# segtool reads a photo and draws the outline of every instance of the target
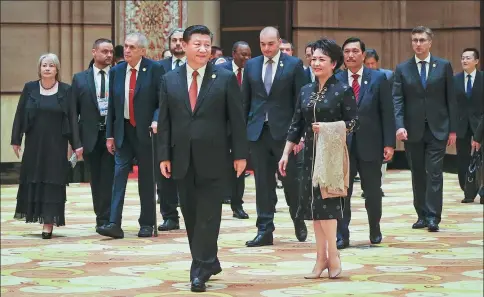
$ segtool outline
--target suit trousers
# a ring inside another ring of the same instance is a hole
[[[91,188],[94,211],[96,215],[96,225],[100,226],[108,223],[110,218],[110,212],[112,192],[112,188],[114,176],[114,156],[109,153],[106,147],[106,143],[105,130],[103,130],[98,132],[98,136],[97,141],[92,151],[84,154],[84,160],[90,169],[91,177],[90,184]]]
[[[272,232],[275,230],[274,223],[274,215],[275,205],[274,196],[276,183],[275,182],[275,176],[277,168],[275,160],[280,160],[285,146],[286,140],[274,140],[270,133],[268,125],[264,125],[260,138],[256,141],[250,142],[251,156],[253,163],[256,188],[256,195],[257,219],[256,224],[259,234],[267,232]],[[281,176],[287,203],[289,207],[291,218],[295,218],[298,206],[299,189],[298,174],[295,157],[292,152],[289,157],[288,164],[286,168],[287,176],[282,178]]]
[[[245,189],[245,177],[243,172],[240,177],[237,177],[237,172],[236,174],[235,170],[231,170],[231,173],[232,177],[230,185],[231,185],[231,206],[232,210],[234,210],[241,207],[244,202],[243,201],[243,197]]]
[[[466,133],[463,138],[457,138],[456,143],[457,159],[458,177],[460,188],[464,191],[466,180],[466,175],[470,164],[471,156],[471,142],[473,134],[471,129],[469,125],[468,125]]]
[[[405,142],[404,145],[409,166],[411,170],[412,178],[412,184],[414,199],[414,206],[418,216],[421,219],[428,219],[432,218],[436,220],[436,223],[440,223],[442,210],[443,198],[443,164],[446,148],[447,140],[439,140],[434,137],[427,123],[426,123],[423,137],[421,141],[417,142]]]
[[[218,250],[217,242],[220,229],[223,196],[226,189],[226,182],[225,178],[215,179],[209,179],[198,175],[191,161],[186,176],[182,179],[176,180],[178,186],[180,198],[180,205],[186,228],[192,259],[192,263],[190,271],[190,281],[197,277],[206,281],[210,278],[211,275],[221,270],[220,263],[217,256]]]
[[[111,209],[110,222],[121,225],[123,207],[127,182],[130,169],[134,156],[138,161],[138,189],[141,207],[140,216],[138,221],[141,226],[154,226],[155,219],[153,210],[155,195],[153,187],[154,179],[152,174],[154,161],[152,158],[152,150],[150,142],[146,144],[139,141],[136,131],[136,128],[131,125],[128,120],[125,120],[124,127],[124,140],[121,148],[116,148],[115,155],[115,170],[113,188],[113,193],[111,203]]]
[[[159,198],[160,202],[160,212],[162,215],[164,221],[170,219],[179,222],[179,214],[177,209],[178,205],[178,192],[176,183],[174,179],[172,178],[167,179],[166,177],[162,175],[159,166],[158,158],[156,158],[155,163],[155,177],[157,185],[157,194]],[[155,140],[155,152],[157,151],[156,147],[157,143]]]
[[[354,181],[357,173],[359,173],[361,186],[362,190],[365,194],[365,206],[367,213],[370,231],[370,233],[379,231],[379,224],[381,219],[382,213],[381,172],[382,160],[370,161],[364,161],[358,156],[357,147],[357,137],[354,133],[352,140],[349,154],[350,160],[350,172],[348,194],[343,200],[343,218],[337,221],[337,235],[338,239],[349,240],[350,235],[349,228],[351,217],[351,199],[353,191]]]

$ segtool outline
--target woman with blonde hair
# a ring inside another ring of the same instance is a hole
[[[42,239],[51,239],[54,225],[59,226],[65,225],[65,204],[69,165],[66,154],[68,149],[68,142],[71,137],[71,131],[77,131],[71,126],[78,124],[69,122],[69,113],[68,104],[70,89],[70,85],[60,82],[59,77],[60,65],[58,57],[54,54],[49,53],[41,56],[38,62],[38,72],[39,80],[27,82],[24,87],[18,104],[12,129],[11,145],[17,157],[20,159],[22,139],[25,133],[25,146],[21,163],[19,187],[17,195],[17,204],[14,218],[23,219],[27,222],[38,222],[43,224]]]

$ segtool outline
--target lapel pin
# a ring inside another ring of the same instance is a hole
[[[368,84],[368,83],[365,79],[364,84]]]
[[[280,67],[283,67],[283,63],[281,61],[280,63]]]
[[[143,68],[142,71],[145,72],[146,70],[146,68]]]
[[[212,78],[215,79],[216,78],[216,74],[212,74]]]
[[[434,69],[436,66],[435,62],[433,65]]]

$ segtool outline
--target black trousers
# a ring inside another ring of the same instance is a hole
[[[343,218],[338,220],[337,229],[337,235],[338,239],[349,240],[350,235],[349,230],[349,226],[351,219],[351,200],[355,176],[359,173],[361,187],[365,195],[365,206],[367,213],[370,230],[370,234],[374,230],[378,230],[382,214],[382,194],[380,189],[381,187],[381,172],[382,160],[372,161],[364,161],[358,156],[357,147],[357,139],[356,135],[353,135],[349,155],[350,153],[350,172],[348,194],[343,200]]]
[[[90,168],[91,176],[90,184],[91,188],[94,211],[96,215],[96,225],[99,226],[109,223],[112,192],[112,188],[114,176],[114,156],[109,153],[106,147],[105,129],[98,132],[98,137],[95,146],[91,152],[84,154],[84,159],[86,163]]]
[[[184,219],[192,257],[192,263],[190,273],[190,281],[194,278],[199,278],[207,281],[214,272],[221,269],[217,255],[218,251],[218,247],[217,242],[220,229],[222,206],[222,201],[226,188],[226,182],[225,178],[217,179],[208,179],[197,174],[192,161],[190,163],[187,174],[183,179],[176,180],[179,190],[181,211]]]
[[[265,124],[260,137],[257,141],[250,142],[251,156],[253,163],[256,188],[256,195],[257,219],[256,224],[259,234],[267,232],[272,232],[275,230],[274,223],[274,215],[275,203],[274,199],[275,187],[275,176],[277,168],[277,163],[281,157],[285,146],[286,140],[274,140],[271,135],[268,126]],[[297,179],[298,173],[296,166],[295,156],[292,152],[289,157],[288,164],[286,170],[287,174],[286,177],[281,177],[284,188],[287,203],[289,207],[292,219],[294,219],[297,211],[299,192],[299,184]]]
[[[424,134],[422,140],[418,142],[405,142],[404,145],[408,162],[412,175],[412,184],[414,199],[414,206],[418,216],[421,219],[435,219],[437,223],[440,223],[443,203],[443,162],[446,150],[447,140],[439,140],[435,138],[427,124],[426,123]]]
[[[157,194],[159,198],[160,202],[160,212],[162,215],[164,221],[170,219],[179,222],[179,214],[177,209],[178,205],[178,192],[176,182],[172,177],[168,179],[161,174],[161,170],[159,168],[160,163],[156,157],[155,162],[155,177],[157,185]],[[157,151],[156,146],[157,144],[155,140],[155,152]]]
[[[463,192],[464,191],[466,180],[466,173],[467,173],[471,158],[471,142],[473,134],[469,125],[466,132],[463,138],[457,138],[456,143],[457,158],[458,176],[459,184]]]

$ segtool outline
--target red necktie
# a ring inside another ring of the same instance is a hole
[[[359,74],[353,74],[352,77],[353,77],[352,88],[354,92],[356,100],[357,104],[358,103],[359,97],[360,86],[358,82],[358,80]]]
[[[136,85],[136,74],[137,70],[133,68],[132,67],[129,85],[129,114],[130,120],[129,118],[130,123],[132,126],[136,126],[135,116],[134,111],[134,93]]]
[[[237,80],[240,87],[242,83],[242,72],[241,68],[238,68],[236,78],[237,76]]]
[[[196,71],[195,70],[192,74],[192,82],[189,91],[189,98],[192,111],[194,111],[196,104],[198,93],[198,89],[197,80],[198,72]]]

